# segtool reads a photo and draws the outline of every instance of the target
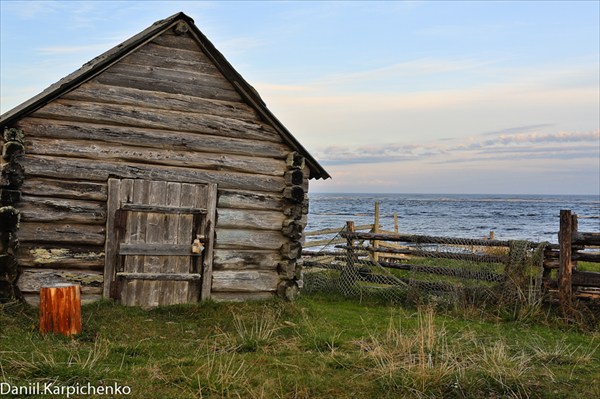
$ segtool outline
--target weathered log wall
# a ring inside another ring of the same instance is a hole
[[[22,216],[18,257],[23,270],[18,284],[26,299],[33,303],[43,282],[76,282],[82,285],[82,301],[96,300],[101,297],[106,222],[107,182],[109,177],[146,179],[196,183],[217,183],[218,196],[212,291],[215,299],[258,299],[274,295],[281,281],[299,281],[301,276],[296,260],[297,247],[292,257],[283,248],[294,242],[300,243],[307,212],[306,196],[309,172],[301,156],[284,143],[278,132],[245,103],[241,95],[202,51],[190,33],[180,36],[169,30],[105,70],[94,78],[18,121],[14,126],[26,132],[26,154],[22,160],[25,176],[19,208]],[[285,285],[297,286],[296,282]]]

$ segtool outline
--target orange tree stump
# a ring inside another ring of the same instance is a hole
[[[40,333],[45,334],[50,332],[68,336],[81,333],[82,328],[81,317],[81,298],[79,285],[65,284],[54,284],[54,285],[42,287],[40,291]]]

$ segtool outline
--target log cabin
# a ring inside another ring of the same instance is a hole
[[[56,283],[80,283],[83,303],[110,297],[126,305],[148,307],[197,302],[203,300],[255,300],[277,296],[294,299],[302,285],[300,257],[308,210],[308,180],[330,178],[328,173],[267,108],[257,91],[235,70],[185,13],[178,13],[153,25],[91,61],[31,99],[0,116],[2,155],[0,190],[0,297],[19,296],[31,304],[37,304],[41,286]]]

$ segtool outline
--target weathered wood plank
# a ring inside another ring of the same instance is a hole
[[[206,214],[206,208],[185,207],[165,205],[147,204],[137,204],[125,203],[127,204],[122,204],[121,209],[125,211],[146,212],[152,213],[171,214]]]
[[[91,81],[80,86],[76,89],[61,96],[66,99],[90,102],[103,102],[124,105],[138,106],[142,108],[161,109],[218,116],[250,121],[254,121],[260,119],[255,111],[245,103],[214,100],[186,95],[114,86],[97,83]]]
[[[248,249],[252,248],[261,249],[279,249],[283,244],[289,241],[280,231],[258,230],[249,230],[222,228],[216,228],[216,248],[221,249]]]
[[[79,224],[71,223],[22,223],[19,232],[19,238],[20,242],[55,243],[66,243],[74,245],[104,245],[105,237],[105,225],[99,225]]]
[[[21,213],[21,220],[25,222],[56,222],[73,223],[96,224],[104,224],[106,221],[106,207],[104,203],[93,201],[86,201],[66,199],[60,199],[49,197],[24,196],[17,206]]]
[[[191,251],[191,244],[153,243],[120,243],[118,253],[120,256],[127,255],[172,256],[194,256]]]
[[[175,94],[180,94],[205,98],[209,99],[229,101],[242,101],[241,97],[236,90],[213,87],[202,85],[178,83],[173,85],[168,81],[150,77],[132,76],[116,73],[105,72],[94,79],[94,82],[115,86],[122,86],[141,90],[158,91]]]
[[[572,285],[577,286],[600,287],[600,273],[596,272],[583,271],[573,270],[572,273]]]
[[[235,90],[229,81],[223,75],[212,73],[209,74],[196,71],[181,71],[168,68],[159,67],[154,65],[131,65],[123,63],[117,63],[104,72],[106,74],[114,74],[132,77],[138,77],[160,81],[166,81],[172,83],[173,87],[181,84],[202,86],[219,89],[228,90]]]
[[[205,73],[221,74],[215,66],[201,51],[193,51],[165,46],[150,42],[121,60],[120,63],[140,65],[152,65],[184,71],[197,71]]]
[[[207,241],[206,244],[204,261],[202,267],[202,274],[203,276],[200,289],[200,299],[203,301],[210,299],[212,295],[213,271],[213,262],[216,237],[215,229],[216,221],[216,215],[218,188],[217,184],[208,184],[206,192],[206,199],[207,213],[203,227],[205,236]]]
[[[25,302],[31,306],[35,307],[39,307],[40,297],[39,293],[23,293],[23,298]],[[85,305],[102,300],[102,295],[96,294],[86,294],[82,293],[81,298],[81,305]]]
[[[102,289],[103,279],[102,272],[85,270],[34,269],[30,269],[26,268],[21,270],[17,285],[21,291],[27,293],[38,292],[42,286],[61,283],[67,283],[80,284],[82,293],[91,294],[102,294]]]
[[[289,148],[283,144],[274,142],[220,137],[195,133],[175,132],[168,130],[150,129],[130,127],[109,126],[93,123],[62,121],[27,117],[19,121],[17,125],[33,137],[43,137],[63,139],[74,139],[91,140],[95,142],[104,142],[162,149],[181,149],[191,151],[210,152],[222,154],[234,154],[266,157],[278,159],[284,159]]]
[[[238,190],[232,191],[219,188],[218,205],[219,209],[227,208],[253,210],[272,210],[281,211],[285,205],[281,194],[271,194],[255,192],[242,191]]]
[[[21,190],[23,194],[49,197],[86,200],[107,201],[107,185],[103,183],[81,181],[57,180],[53,179],[37,178],[32,177],[25,180]]]
[[[276,270],[277,266],[277,263],[281,261],[281,254],[277,251],[272,250],[268,251],[262,250],[244,250],[216,249],[214,252],[213,264],[214,270],[242,270],[246,269],[263,270]]]
[[[236,302],[259,301],[265,301],[271,299],[275,296],[275,293],[271,291],[264,292],[214,292],[212,295],[212,299],[218,302]]]
[[[139,163],[98,161],[90,162],[90,160],[32,155],[26,155],[23,163],[27,175],[54,178],[77,179],[95,181],[105,181],[111,176],[118,176],[123,178],[140,179],[150,179],[180,182],[207,183],[215,183],[224,188],[258,191],[276,192],[283,190],[283,178],[281,177],[206,170],[173,167],[160,165],[146,165]]]
[[[150,273],[152,272],[144,273],[134,273],[120,272],[116,275],[127,280],[146,280],[159,281],[163,284],[168,283],[175,281],[198,281],[201,279],[201,275],[197,273]],[[162,294],[165,292],[157,292],[158,290],[154,292],[157,294]],[[151,294],[151,292],[144,292],[144,294]]]
[[[161,46],[168,47],[172,49],[180,49],[190,51],[199,52],[204,55],[198,43],[195,39],[191,34],[187,33],[183,35],[176,35],[173,31],[169,30],[160,35],[153,39],[151,43],[157,44]],[[207,57],[205,61],[210,62]]]
[[[281,136],[270,126],[259,121],[247,121],[210,115],[176,111],[151,109],[144,109],[139,107],[122,105],[59,99],[50,103],[31,114],[32,117],[64,120],[146,128],[206,134],[232,138],[239,138],[277,142],[281,142]]]
[[[254,210],[250,212],[248,210],[240,209],[228,209],[224,208],[217,210],[218,217],[217,220],[217,228],[231,228],[265,230],[277,230],[282,228],[282,225],[285,219],[285,215],[283,213],[275,211],[264,211]]]
[[[215,270],[213,273],[213,292],[223,291],[226,292],[244,292],[267,291],[275,291],[280,280],[280,278],[277,272],[267,271],[219,271]]]
[[[38,138],[31,138],[27,143],[28,153],[36,155],[71,157],[115,161],[125,161],[200,169],[262,174],[273,176],[280,176],[283,169],[283,161],[271,158],[255,157],[237,155],[219,154],[204,152],[161,149],[152,149],[145,147],[117,146],[113,144],[94,142],[83,140],[73,140]]]
[[[80,246],[41,244],[22,243],[19,247],[18,252],[19,265],[23,267],[32,267],[73,268],[83,269],[102,270],[104,266],[104,248],[99,246]]]

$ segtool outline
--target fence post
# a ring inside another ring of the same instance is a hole
[[[572,302],[572,287],[571,280],[573,267],[572,256],[573,216],[570,210],[560,210],[560,217],[559,246],[560,248],[558,278],[558,290],[559,302],[563,312],[567,312],[571,308]]]
[[[380,232],[379,228],[380,220],[380,204],[379,202],[375,202],[374,220],[373,231],[376,234]],[[373,260],[377,263],[379,259],[379,255],[378,252],[376,252],[379,247],[379,242],[378,240],[374,240],[373,239],[372,244],[374,250],[373,255]]]
[[[350,238],[347,238],[347,254],[348,266],[352,268],[354,265],[354,251],[352,248],[354,244],[354,240]],[[353,221],[347,221],[346,224],[346,231],[350,233],[354,233],[355,231],[355,225]]]
[[[397,235],[399,231],[398,215],[397,211],[396,213],[395,211],[393,215],[394,219],[394,231]]]

